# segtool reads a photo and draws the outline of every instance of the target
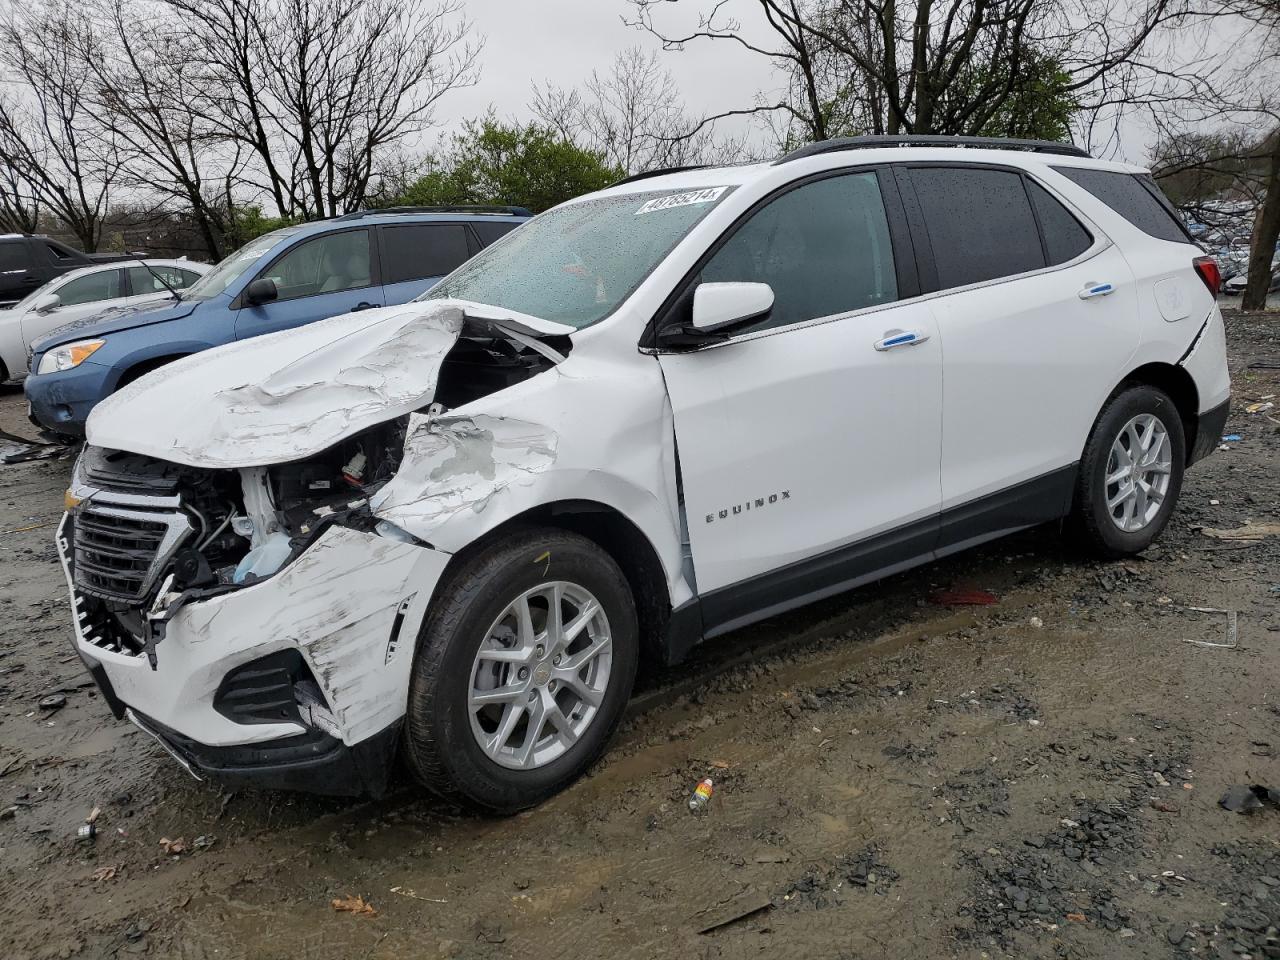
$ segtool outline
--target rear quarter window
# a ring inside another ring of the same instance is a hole
[[[1074,167],[1054,166],[1056,171],[1082,187],[1144,233],[1160,239],[1182,243],[1192,242],[1189,234],[1177,214],[1150,177],[1118,172]]]
[[[1093,244],[1093,238],[1072,214],[1041,186],[1033,181],[1027,180],[1027,187],[1043,233],[1048,265],[1052,266],[1070,261],[1086,251]]]
[[[473,221],[471,225],[484,246],[488,246],[520,225],[518,222],[501,221],[489,222],[477,222]]]

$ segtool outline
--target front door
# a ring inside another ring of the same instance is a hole
[[[321,235],[299,243],[287,250],[259,272],[255,278],[268,277],[276,283],[277,300],[255,305],[245,304],[236,314],[235,339],[243,339],[298,326],[349,312],[383,305],[382,287],[378,281],[368,228],[360,228]]]
[[[673,408],[683,492],[696,579],[709,635],[777,610],[846,588],[868,573],[925,555],[932,549],[939,503],[941,355],[932,316],[925,303],[899,303],[903,275],[896,267],[885,202],[875,172],[848,172],[805,182],[762,206],[711,256],[693,282],[745,281],[770,283],[776,297],[772,314],[723,343],[686,353],[666,352],[659,356]]]

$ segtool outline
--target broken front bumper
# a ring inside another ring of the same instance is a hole
[[[449,556],[429,548],[337,526],[330,527],[297,559],[268,580],[199,600],[190,600],[171,613],[153,668],[145,654],[106,648],[87,612],[88,604],[75,585],[70,530],[75,518],[65,516],[57,535],[58,550],[73,601],[76,649],[119,717],[124,714],[157,739],[195,775],[262,785],[345,794],[382,791],[406,706],[416,636],[428,603]]]

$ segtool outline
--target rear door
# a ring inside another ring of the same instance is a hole
[[[290,328],[349,312],[384,305],[383,292],[377,269],[377,259],[373,256],[371,234],[369,228],[353,228],[304,239],[277,256],[256,274],[254,278],[268,277],[275,281],[278,294],[276,301],[255,305],[243,304],[236,314],[235,337],[241,339]]]
[[[934,543],[939,497],[941,354],[928,304],[904,301],[914,294],[914,271],[893,181],[868,170],[839,172],[793,185],[756,209],[719,245],[690,280],[667,321],[680,323],[679,309],[698,282],[763,282],[771,285],[775,298],[772,314],[724,342],[691,352],[661,352],[659,358],[674,413],[681,478],[697,584],[707,629],[714,633],[797,601],[835,592],[871,572],[928,552]]]
[[[390,304],[407,302],[427,290],[480,249],[479,242],[463,223],[408,223],[378,226],[386,301]]]
[[[24,238],[17,238],[0,242],[0,302],[17,301],[36,289],[44,282],[44,276],[39,270],[37,264],[33,262],[28,241]]]
[[[1045,187],[1017,169],[964,164],[912,165],[898,169],[901,184],[919,206],[912,214],[921,228],[916,246],[927,252],[926,285],[937,291],[932,301],[944,357],[941,468],[943,549],[1061,516],[1068,506],[1075,469],[1093,421],[1138,346],[1133,276],[1117,247]]]

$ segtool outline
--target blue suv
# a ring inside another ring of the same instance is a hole
[[[105,311],[56,330],[35,342],[25,390],[33,422],[54,434],[83,438],[87,416],[97,403],[127,383],[179,357],[231,342],[293,327],[352,311],[408,302],[478,252],[529,218],[531,212],[519,207],[438,207],[371,210],[277,230],[246,244],[166,304],[143,310]]]

